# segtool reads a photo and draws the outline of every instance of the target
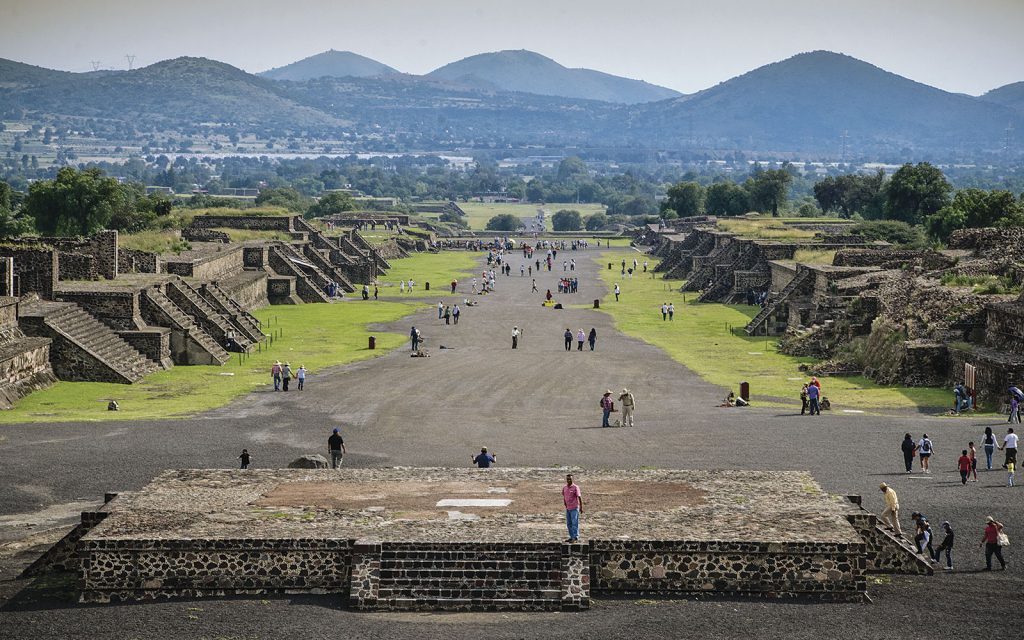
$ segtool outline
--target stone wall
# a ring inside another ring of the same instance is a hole
[[[858,266],[862,267],[875,266],[885,269],[902,269],[917,267],[927,270],[947,269],[953,266],[956,261],[953,257],[934,251],[928,250],[894,249],[890,248],[878,249],[845,248],[838,250],[832,264],[836,266]]]
[[[204,215],[194,217],[191,226],[197,228],[221,228],[278,231],[288,232],[295,231],[294,220],[295,216],[238,216]]]
[[[159,263],[157,254],[139,250],[120,248],[118,249],[119,273],[159,273]]]
[[[75,281],[98,280],[100,275],[95,257],[87,254],[60,252],[58,257],[59,273],[59,279],[63,281]]]
[[[51,339],[43,337],[24,337],[16,326],[4,330],[6,335],[0,347],[0,409],[9,409],[18,400],[35,391],[48,387],[57,381],[50,363],[50,353]]]
[[[1006,411],[1008,406],[1008,386],[1012,383],[1020,385],[1024,379],[1024,358],[1018,353],[1004,351],[982,346],[959,343],[949,346],[950,361],[949,376],[947,380],[950,385],[964,381],[965,363],[975,366],[975,390],[979,403],[998,411]]]
[[[1024,301],[993,304],[985,306],[986,319],[985,338],[985,344],[990,347],[1004,350],[1009,353],[1024,354]]]
[[[33,249],[43,246],[55,248],[59,254],[75,254],[91,256],[94,261],[96,273],[101,277],[108,279],[116,279],[118,272],[118,232],[114,230],[103,230],[89,237],[28,237],[20,239],[12,239],[5,242],[11,246]],[[78,279],[90,279],[88,278],[74,278]]]
[[[144,330],[130,331],[118,331],[119,337],[149,359],[159,364],[162,368],[167,369],[173,366],[173,362],[170,345],[171,329],[160,327],[152,327]]]
[[[51,298],[58,281],[59,269],[57,251],[53,249],[41,248],[26,248],[3,246],[0,250],[3,256],[13,258],[16,283],[15,288],[17,295],[24,295],[30,293],[37,293],[42,297],[47,299]]]
[[[230,243],[230,236],[225,232],[207,228],[190,226],[182,229],[182,238],[190,242],[207,242]]]
[[[138,329],[144,326],[141,316],[139,297],[138,291],[122,289],[97,289],[90,291],[66,290],[58,290],[54,297],[60,301],[73,302],[82,308],[95,318],[116,331],[122,330],[127,331]]]
[[[228,279],[218,280],[216,284],[228,295],[246,311],[253,311],[269,304],[268,295],[269,295],[268,284],[269,277],[266,273],[262,272],[246,272]]]
[[[229,245],[220,250],[193,259],[169,258],[165,263],[165,269],[167,273],[204,280],[212,280],[233,275],[242,272],[244,265],[244,248],[239,245]]]

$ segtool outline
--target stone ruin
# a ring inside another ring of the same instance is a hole
[[[0,244],[0,329],[0,407],[9,407],[17,399],[56,380],[135,383],[151,372],[177,365],[220,365],[229,361],[231,351],[248,352],[267,338],[252,311],[268,304],[329,303],[333,292],[352,292],[363,283],[371,283],[391,266],[387,259],[409,255],[393,242],[378,249],[353,230],[329,238],[298,216],[197,216],[182,236],[193,239],[190,249],[177,254],[157,254],[118,247],[117,231],[103,231],[89,238],[23,238]],[[290,240],[232,242],[218,228],[269,230],[287,234]]]

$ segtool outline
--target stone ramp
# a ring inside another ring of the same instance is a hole
[[[22,305],[20,309],[21,325],[33,335],[50,338],[54,341],[51,346],[52,360],[57,377],[64,380],[124,383],[136,383],[150,373],[157,371],[160,367],[121,338],[111,329],[74,303],[43,301],[39,300]]]
[[[151,287],[143,290],[141,305],[147,323],[172,329],[172,354],[176,364],[182,365],[199,364],[224,364],[230,359],[230,355],[220,344],[193,321],[192,317],[183,311],[157,287]]]

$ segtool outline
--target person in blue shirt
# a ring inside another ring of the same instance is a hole
[[[496,463],[496,457],[488,452],[487,448],[483,447],[479,455],[478,455],[473,458],[473,462],[480,468],[489,468],[491,465]]]

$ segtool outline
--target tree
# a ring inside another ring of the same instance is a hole
[[[587,217],[585,227],[587,231],[600,231],[606,228],[609,222],[609,219],[607,215],[599,212]]]
[[[787,190],[793,178],[792,174],[784,169],[772,169],[768,170],[758,170],[747,180],[745,187],[749,194],[751,203],[756,210],[763,212],[770,211],[773,217],[778,216],[779,209],[785,205],[787,197]]]
[[[554,231],[577,231],[582,229],[582,219],[580,213],[575,210],[561,210],[552,215],[552,226]]]
[[[662,205],[663,210],[667,208],[675,212],[680,217],[688,217],[701,215],[704,209],[705,193],[701,185],[695,182],[681,182],[674,185],[667,190],[667,198]]]
[[[1005,220],[1012,220],[1024,215],[1024,207],[1011,192],[999,190],[995,191],[987,191],[972,188],[958,191],[950,203],[925,219],[925,226],[931,236],[944,241],[955,230],[963,228],[989,227],[995,226]]]
[[[355,209],[355,205],[350,194],[346,192],[338,191],[332,191],[324,195],[306,211],[305,217],[310,218],[316,218],[350,211]]]
[[[511,214],[499,214],[489,219],[486,225],[486,230],[491,231],[504,231],[513,232],[518,230],[523,227],[521,219]]]
[[[936,167],[927,162],[914,165],[904,163],[893,175],[886,188],[885,214],[887,218],[917,224],[923,222],[925,218],[937,212],[948,204],[952,188],[942,172]]]
[[[127,219],[134,213],[134,195],[130,188],[121,184],[115,179],[104,175],[100,169],[92,168],[80,171],[69,166],[59,171],[55,179],[33,183],[23,207],[24,214],[34,219],[39,232],[49,235],[88,235],[108,227],[112,218]]]
[[[560,162],[557,174],[557,182],[565,182],[578,175],[587,175],[587,168],[583,160],[576,156],[572,156],[564,159]]]
[[[722,216],[734,216],[746,214],[750,209],[749,196],[745,189],[731,181],[727,181],[713,184],[706,189],[705,210],[709,215]]]
[[[852,234],[861,236],[867,241],[883,241],[902,246],[914,248],[920,248],[926,245],[926,239],[921,227],[913,226],[901,221],[880,220],[878,221],[867,221],[858,223],[852,226],[850,230]]]
[[[15,191],[5,182],[0,180],[0,238],[11,238],[31,233],[35,228],[31,218],[20,216],[15,213]]]
[[[276,206],[283,208],[296,213],[304,213],[309,206],[309,199],[304,197],[294,189],[286,187],[263,189],[255,199],[255,204],[259,205]]]
[[[544,202],[546,199],[546,190],[543,181],[539,178],[532,178],[525,188],[525,195],[527,200],[531,202]]]
[[[855,213],[870,219],[882,218],[884,214],[884,171],[880,170],[871,175],[847,174],[836,177],[828,176],[814,185],[813,189],[815,198],[824,212],[838,212],[842,218],[851,218]]]

